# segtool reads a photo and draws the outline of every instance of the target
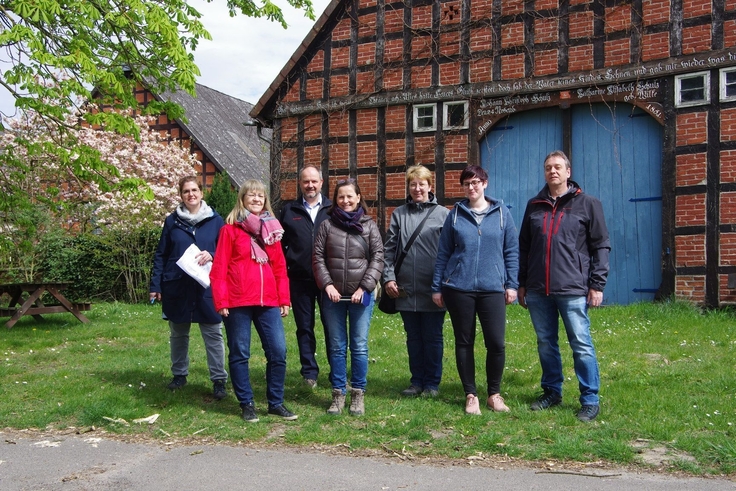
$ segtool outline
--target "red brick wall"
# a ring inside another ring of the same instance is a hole
[[[558,22],[556,18],[550,19],[536,19],[534,28],[535,38],[535,43],[545,43],[555,41],[558,39]]]
[[[707,157],[705,153],[699,153],[697,154],[690,154],[678,155],[676,158],[676,183],[680,186],[688,186],[700,184],[705,184],[706,178],[706,171]]]
[[[610,8],[606,8],[605,17],[605,32],[608,33],[629,29],[631,26],[631,18],[632,14],[630,5],[621,5]]]
[[[682,54],[690,54],[707,51],[710,49],[711,43],[711,25],[698,25],[700,26],[687,27],[683,28],[682,45]]]
[[[643,0],[643,22],[644,26],[649,26],[659,24],[664,24],[669,22],[670,14],[670,2],[667,0]]]
[[[582,46],[573,46],[569,48],[568,62],[569,62],[569,71],[578,71],[591,70],[593,67],[593,45],[584,45]]]
[[[721,141],[731,141],[736,140],[736,108],[732,108],[728,109],[721,109],[721,130],[720,137]]]
[[[720,152],[720,182],[725,183],[732,183],[736,182],[736,150],[725,150]]]
[[[676,204],[675,223],[677,227],[694,226],[705,226],[705,194],[699,194],[697,195],[682,195],[676,197]]]
[[[688,299],[696,303],[703,303],[705,299],[705,277],[702,275],[693,276],[687,275],[678,275],[676,279],[675,290],[675,296],[679,298]]]
[[[720,265],[725,266],[736,266],[736,233],[725,233],[721,235],[720,242]]]
[[[645,34],[642,39],[642,61],[649,61],[655,59],[660,59],[667,58],[669,53],[669,32],[661,32],[663,33]]]
[[[721,194],[720,213],[720,224],[736,224],[736,192],[725,192]]]
[[[675,241],[677,253],[676,256],[676,267],[703,266],[705,263],[705,239],[703,235],[686,235],[684,236],[677,236]]]
[[[586,12],[575,12],[570,14],[569,19],[569,35],[570,39],[589,37],[593,35],[593,12],[588,11]]]
[[[557,73],[558,67],[558,55],[557,50],[550,50],[546,51],[537,51],[535,55],[534,74],[536,76],[542,76]]]
[[[698,144],[706,142],[707,134],[707,112],[698,112],[696,113],[687,113],[678,115],[676,125],[676,142],[678,146]]]

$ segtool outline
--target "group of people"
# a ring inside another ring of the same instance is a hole
[[[354,178],[337,181],[331,200],[322,193],[323,178],[319,168],[306,165],[299,173],[300,198],[284,205],[277,220],[272,212],[265,184],[251,179],[241,186],[235,208],[224,220],[202,200],[202,192],[194,177],[183,178],[178,185],[182,202],[166,221],[154,262],[150,299],[162,301],[164,317],[169,320],[173,379],[168,386],[172,391],[186,384],[190,322],[198,322],[204,339],[215,399],[225,398],[224,344],[219,319],[225,324],[231,382],[245,421],[258,422],[249,375],[251,322],[255,327],[265,353],[268,413],[291,421],[298,417],[285,407],[286,344],[282,318],[293,311],[302,377],[307,387],[317,388],[320,368],[317,363],[316,312],[319,308],[326,343],[332,399],[327,414],[341,415],[350,396],[349,413],[364,415],[368,365],[368,339],[377,286],[382,284],[382,294],[393,299],[405,327],[411,384],[401,395],[437,397],[442,376],[444,312],[449,312],[455,339],[456,364],[465,395],[465,412],[481,414],[475,377],[476,317],[480,323],[486,350],[487,407],[494,411],[510,411],[500,393],[505,357],[506,306],[518,300],[528,310],[537,335],[543,394],[530,405],[535,411],[561,404],[563,378],[558,336],[558,320],[561,316],[572,351],[581,394],[578,420],[591,421],[599,414],[599,369],[590,333],[589,307],[601,305],[608,269],[609,241],[600,201],[584,193],[571,177],[571,163],[562,151],[549,153],[544,163],[545,187],[528,203],[519,234],[504,202],[485,195],[489,177],[483,168],[470,164],[459,176],[466,198],[449,209],[438,204],[434,195],[432,174],[425,166],[415,165],[406,170],[407,201],[393,211],[384,244]],[[178,268],[176,262],[190,244],[199,246],[198,264],[212,263],[211,288],[204,288]]]

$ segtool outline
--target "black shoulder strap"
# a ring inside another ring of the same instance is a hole
[[[394,267],[394,276],[398,275],[398,273],[405,258],[409,250],[413,243],[416,239],[423,228],[426,222],[429,217],[435,210],[439,205],[435,205],[429,210],[417,227],[411,236],[406,245],[401,252],[398,258]]]
[[[360,233],[355,233],[357,234],[353,234],[358,240],[361,244],[364,250],[366,259],[370,262],[370,253],[369,246],[365,239],[364,239]]]

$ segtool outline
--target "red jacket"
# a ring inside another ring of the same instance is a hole
[[[251,256],[251,236],[241,228],[234,225],[224,225],[220,231],[210,276],[215,309],[251,306],[260,306],[277,307],[290,305],[289,285],[285,260],[280,242],[265,247],[269,260],[266,264],[258,264]]]

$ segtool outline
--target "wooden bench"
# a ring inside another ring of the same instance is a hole
[[[0,296],[6,293],[10,296],[10,301],[7,307],[0,307],[0,317],[11,316],[10,320],[5,324],[7,328],[12,328],[23,315],[31,315],[38,320],[42,319],[41,314],[70,312],[81,322],[86,323],[90,321],[80,312],[91,310],[91,303],[73,303],[68,301],[59,290],[68,287],[68,283],[60,283],[21,283],[0,285]],[[44,293],[50,294],[58,303],[45,305],[41,300]]]

